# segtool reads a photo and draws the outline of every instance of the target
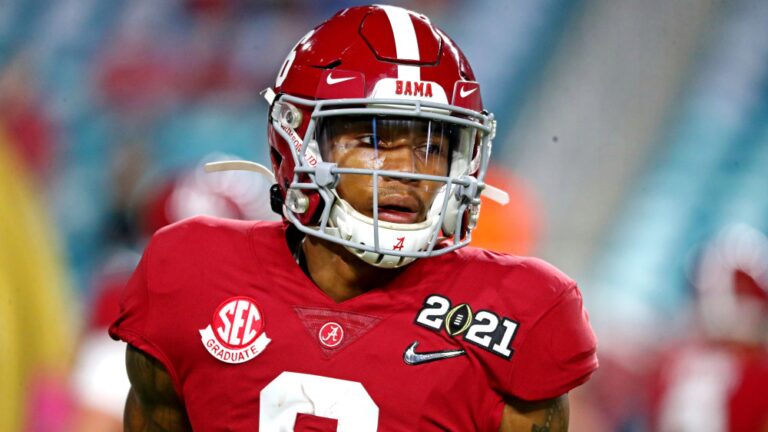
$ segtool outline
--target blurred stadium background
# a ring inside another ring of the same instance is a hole
[[[648,430],[642,386],[650,352],[683,335],[692,297],[691,267],[702,245],[723,227],[739,222],[768,232],[768,2],[764,0],[472,0],[392,1],[426,14],[456,40],[467,54],[483,87],[484,102],[498,118],[494,178],[516,198],[509,208],[488,208],[481,218],[479,240],[494,248],[544,257],[578,280],[600,341],[602,367],[591,384],[574,396],[573,430]],[[0,8],[0,430],[77,430],[74,366],[94,309],[97,288],[114,268],[129,268],[141,244],[148,191],[159,189],[217,151],[267,164],[266,105],[257,93],[273,83],[278,66],[298,38],[335,11],[356,2],[295,0],[57,0],[2,0]]]

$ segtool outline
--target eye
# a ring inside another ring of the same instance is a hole
[[[442,148],[439,142],[424,142],[416,148],[418,153],[430,156],[437,155],[441,153]]]
[[[360,143],[371,146],[377,145],[380,141],[380,137],[377,136],[372,134],[365,134],[367,135],[362,135],[357,137],[357,139]]]

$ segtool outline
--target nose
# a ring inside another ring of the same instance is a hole
[[[382,144],[379,149],[379,156],[381,169],[414,173],[416,172],[416,160],[411,143],[407,140],[400,140]]]
[[[417,160],[414,154],[413,147],[409,141],[399,141],[387,146],[379,150],[380,170],[397,171],[407,173],[418,173]],[[416,180],[402,178],[392,179],[389,180],[396,180],[402,182],[415,182]]]

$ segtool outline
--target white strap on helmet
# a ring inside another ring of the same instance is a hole
[[[244,160],[231,160],[229,161],[224,161],[210,162],[205,164],[204,168],[206,172],[232,171],[239,170],[249,171],[258,173],[270,180],[272,184],[276,183],[276,178],[270,169],[258,163]]]

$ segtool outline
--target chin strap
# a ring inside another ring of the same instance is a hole
[[[239,170],[255,172],[264,176],[273,184],[277,182],[275,177],[271,170],[263,165],[255,162],[243,160],[232,160],[230,161],[221,161],[206,163],[204,166],[205,171],[209,173],[214,172]]]
[[[493,186],[489,184],[485,184],[485,187],[481,193],[482,196],[486,196],[487,198],[500,204],[503,206],[508,204],[510,200],[508,193],[501,189]]]
[[[273,103],[276,96],[275,92],[274,91],[271,87],[269,87],[260,92],[260,93],[268,103],[270,107]]]

